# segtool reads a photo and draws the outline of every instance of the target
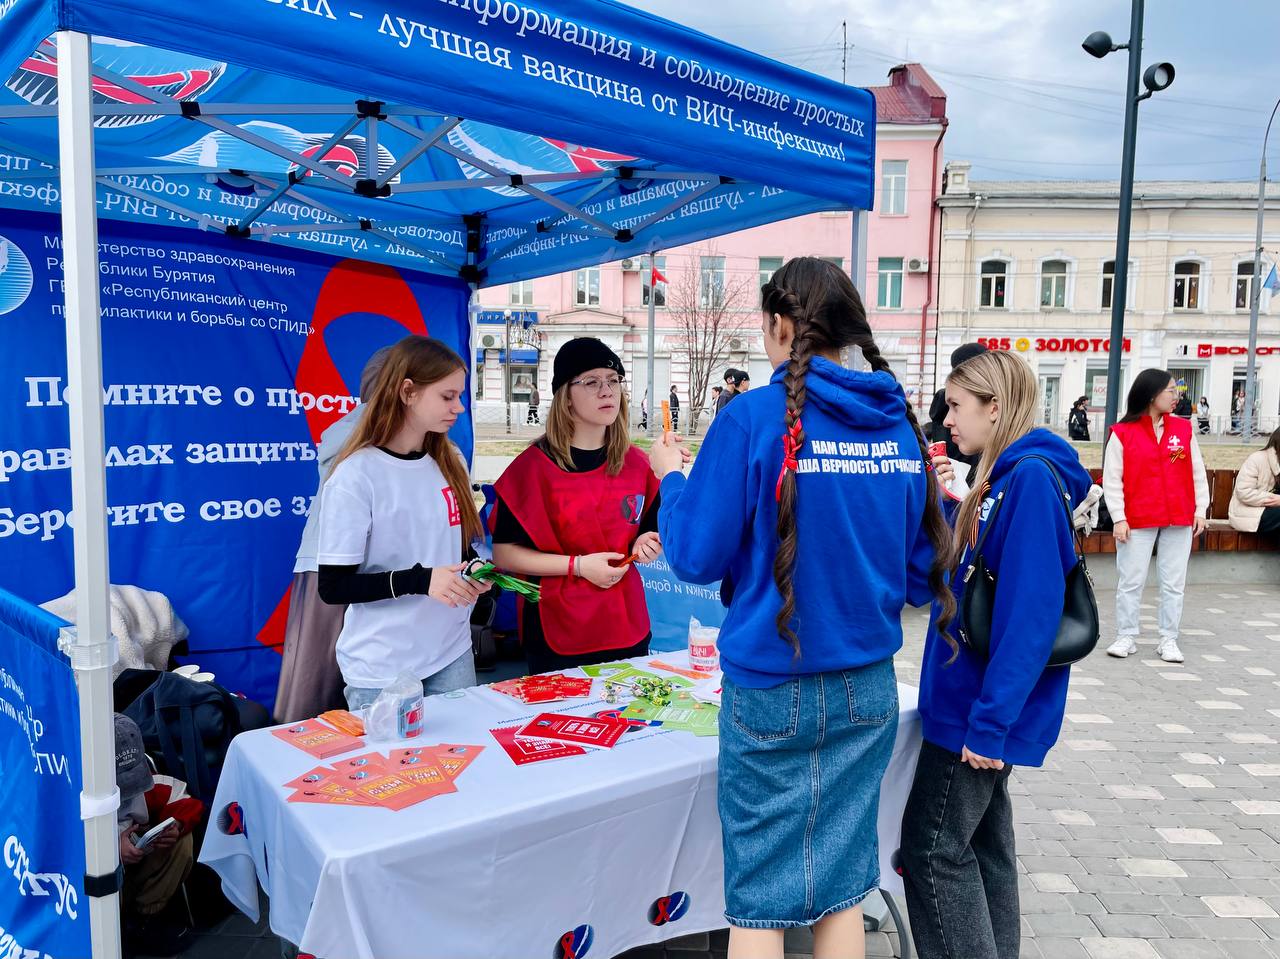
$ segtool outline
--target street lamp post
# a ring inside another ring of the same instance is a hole
[[[1252,436],[1255,424],[1253,415],[1256,389],[1256,363],[1263,246],[1263,231],[1267,181],[1266,156],[1270,130],[1280,106],[1280,99],[1273,108],[1264,136],[1258,184],[1258,204],[1256,220],[1256,236],[1250,302],[1250,321],[1245,392],[1245,406],[1242,416],[1241,433],[1246,442]]]
[[[1114,277],[1112,289],[1112,318],[1108,357],[1107,394],[1103,441],[1104,452],[1111,428],[1117,419],[1124,338],[1124,316],[1127,298],[1128,266],[1136,142],[1137,110],[1139,102],[1170,85],[1174,77],[1174,67],[1167,63],[1157,63],[1141,74],[1141,41],[1145,0],[1132,0],[1130,40],[1127,44],[1114,44],[1107,33],[1100,31],[1091,34],[1081,45],[1091,56],[1101,58],[1112,52],[1123,49],[1128,50],[1128,64],[1122,162]],[[1147,90],[1140,95],[1138,89],[1140,75]]]
[[[504,386],[504,401],[506,409],[506,430],[509,435],[512,429],[511,406],[511,377],[510,373],[511,359],[511,326],[512,310],[504,310],[504,348],[503,366]]]

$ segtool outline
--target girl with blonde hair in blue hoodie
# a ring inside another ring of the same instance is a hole
[[[973,550],[980,541],[982,561],[996,583],[987,656],[980,656],[951,636],[946,612],[940,606],[926,638],[919,699],[924,741],[904,815],[901,848],[912,933],[920,959],[1018,959],[1020,945],[1018,883],[1009,777],[1014,765],[1039,767],[1057,738],[1063,718],[1069,675],[1068,666],[1047,667],[1064,610],[1067,577],[1078,563],[1071,514],[1090,489],[1091,480],[1068,441],[1034,425],[1039,408],[1037,381],[1028,364],[1017,355],[993,350],[964,362],[946,380],[947,426],[961,453],[980,454],[974,488],[956,511],[953,542],[945,554],[957,600],[974,566]],[[946,482],[953,469],[944,456],[935,461],[938,480]]]
[[[679,578],[696,583],[723,581],[729,608],[719,641],[724,678],[720,724],[718,801],[723,835],[726,909],[732,958],[782,957],[785,928],[814,926],[816,956],[853,959],[864,954],[861,900],[879,885],[878,793],[896,738],[898,699],[892,657],[902,644],[900,616],[904,604],[952,603],[941,564],[950,536],[928,468],[926,445],[902,389],[875,345],[859,295],[848,276],[828,261],[807,257],[790,260],[762,287],[762,330],[774,374],[768,386],[740,395],[717,416],[687,481],[681,469],[688,453],[674,436],[652,447],[651,462],[662,482],[659,529],[669,563]],[[840,364],[843,349],[859,346],[873,372],[851,371]]]

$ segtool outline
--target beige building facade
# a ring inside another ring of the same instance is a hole
[[[951,162],[938,203],[942,213],[939,302],[938,371],[945,377],[953,347],[972,340],[1020,353],[1030,361],[1040,381],[1042,422],[1061,428],[1075,399],[1087,397],[1097,439],[1108,389],[1107,370],[1119,188],[1115,181],[973,181],[966,162]],[[1135,374],[1149,366],[1170,369],[1193,404],[1207,398],[1211,432],[1229,433],[1239,420],[1237,396],[1245,387],[1257,196],[1255,184],[1234,182],[1137,182],[1134,192],[1120,405]],[[1280,426],[1280,307],[1262,292],[1257,359],[1258,425],[1267,431]],[[1280,184],[1269,185],[1261,281],[1280,258]]]

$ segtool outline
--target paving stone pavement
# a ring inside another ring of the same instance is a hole
[[[1022,905],[1023,959],[1280,959],[1280,655],[1280,586],[1198,587],[1188,587],[1183,624],[1184,665],[1166,665],[1155,656],[1155,595],[1144,600],[1139,654],[1122,661],[1105,656],[1114,612],[1114,593],[1098,592],[1104,630],[1100,650],[1073,671],[1063,733],[1043,769],[1015,771],[1013,783]],[[188,956],[265,958],[279,953],[264,923],[255,927],[238,915],[200,940]],[[727,932],[694,935],[626,953],[624,959],[723,959],[727,945]],[[896,662],[901,682],[917,682],[925,620],[913,611],[903,618],[908,639]],[[901,956],[896,929],[868,934],[868,957]],[[812,935],[800,929],[786,934],[787,957],[812,956]]]

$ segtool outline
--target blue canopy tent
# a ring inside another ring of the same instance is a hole
[[[0,207],[62,214],[68,388],[73,397],[102,397],[97,217],[216,232],[237,241],[274,243],[430,272],[474,289],[685,244],[722,233],[823,209],[870,209],[873,186],[874,106],[871,94],[795,70],[611,0],[383,0],[224,0],[216,4],[175,4],[146,0],[0,0],[0,166]],[[114,660],[109,617],[103,405],[96,401],[70,404],[77,618],[65,648],[79,674],[88,876],[107,876],[116,869],[110,667]],[[111,893],[89,900],[94,956],[118,954],[117,905]]]

